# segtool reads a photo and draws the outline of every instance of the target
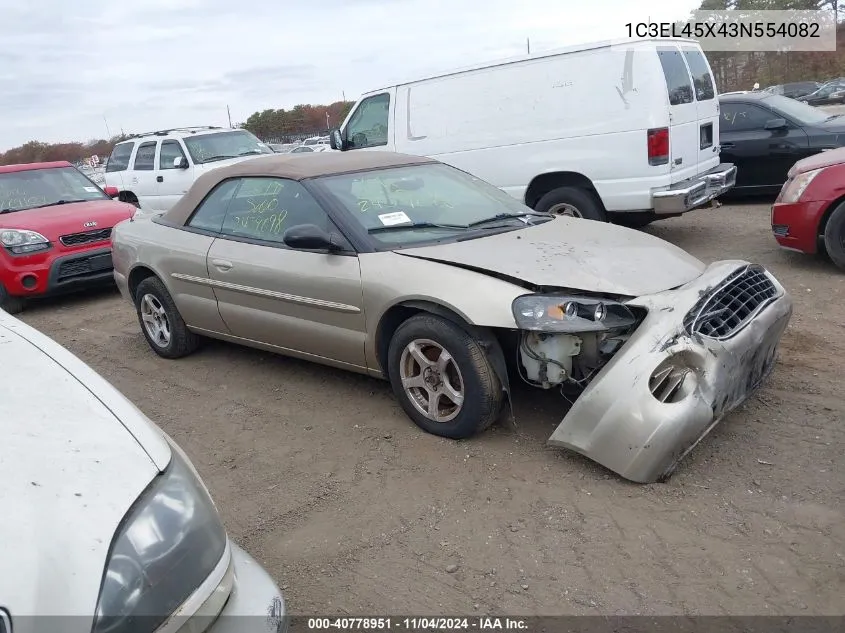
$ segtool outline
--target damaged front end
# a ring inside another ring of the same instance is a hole
[[[785,290],[764,268],[741,261],[724,261],[710,265],[700,277],[678,288],[630,300],[548,294],[520,296],[514,303],[514,315],[521,330],[518,365],[524,381],[541,388],[558,387],[580,392],[571,408],[547,443],[579,452],[633,482],[648,483],[666,479],[687,453],[730,411],[743,402],[766,378],[774,366],[778,345],[792,314],[792,302]]]

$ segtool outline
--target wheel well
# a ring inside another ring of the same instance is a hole
[[[128,278],[128,285],[130,296],[134,299],[138,287],[142,281],[150,277],[156,277],[157,275],[151,270],[143,266],[138,266],[131,271]]]
[[[562,187],[576,187],[586,189],[592,192],[602,206],[601,199],[589,178],[579,173],[573,172],[553,172],[542,174],[535,177],[528,186],[525,196],[525,204],[533,209],[539,200],[546,194],[555,189]]]
[[[120,191],[118,195],[118,200],[122,202],[127,202],[129,203],[138,202],[137,196],[133,192],[129,191]]]
[[[434,302],[424,301],[407,301],[393,306],[387,310],[381,318],[376,331],[376,354],[379,365],[384,373],[387,374],[387,359],[389,346],[393,335],[401,324],[415,315],[421,313],[430,313],[451,321],[457,325],[466,328],[469,324],[458,314],[452,310]]]
[[[839,198],[831,203],[826,210],[819,224],[818,233],[821,236],[823,236],[825,232],[827,224],[834,210],[838,208],[840,204],[845,203],[845,194]]]

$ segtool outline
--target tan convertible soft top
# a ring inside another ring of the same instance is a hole
[[[322,152],[310,154],[299,153],[295,154],[274,155],[246,160],[227,166],[214,169],[200,176],[181,199],[167,212],[161,217],[168,223],[182,225],[186,222],[196,207],[218,183],[229,178],[242,177],[276,177],[297,180],[367,170],[438,162],[430,158],[383,151],[351,151],[347,152]]]

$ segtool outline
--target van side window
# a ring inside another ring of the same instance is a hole
[[[139,146],[135,156],[134,167],[135,170],[153,170],[154,166],[154,160],[157,141],[155,141],[143,143]]]
[[[693,92],[689,74],[683,58],[679,50],[673,47],[658,47],[657,51],[663,71],[668,92],[670,105],[688,104],[693,102]]]
[[[107,163],[105,171],[110,173],[113,172],[125,171],[128,167],[129,162],[134,146],[134,142],[128,142],[115,145]]]
[[[388,119],[390,96],[386,93],[368,97],[361,102],[349,122],[346,133],[350,149],[381,146],[387,145],[388,135]]]
[[[754,105],[742,103],[722,103],[720,106],[720,129],[726,132],[731,132],[757,130],[762,130],[768,120],[778,117],[767,109]]]
[[[184,153],[181,148],[178,140],[165,140],[161,142],[160,151],[160,158],[159,163],[161,171],[162,170],[174,169],[174,160],[177,158],[186,158]]]
[[[711,75],[705,58],[701,51],[694,49],[684,49],[684,55],[692,75],[695,91],[697,101],[711,100],[715,97],[715,89],[713,79]]]

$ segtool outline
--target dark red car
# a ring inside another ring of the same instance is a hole
[[[837,266],[845,270],[845,147],[819,153],[799,161],[788,171],[788,177],[772,208],[771,217],[772,230],[779,245],[787,249],[812,254],[818,253],[822,247]]]
[[[52,162],[0,166],[0,308],[13,313],[22,310],[26,298],[56,294],[96,284],[112,282],[111,232],[114,225],[133,216],[136,209],[133,205],[113,200],[99,187],[68,162]]]

